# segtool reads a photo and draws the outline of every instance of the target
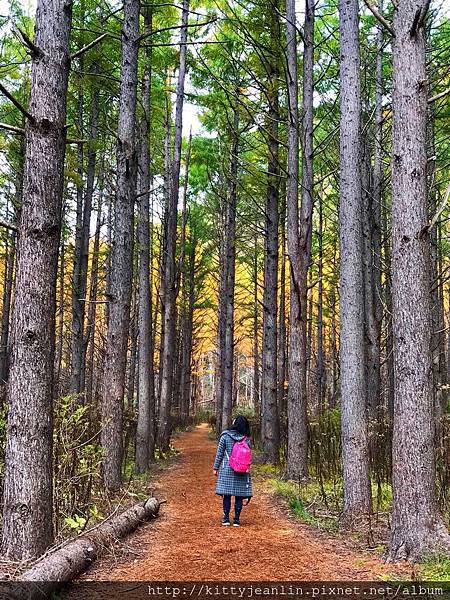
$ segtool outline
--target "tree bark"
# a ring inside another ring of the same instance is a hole
[[[14,272],[16,253],[16,236],[14,231],[6,247],[7,255],[5,265],[5,274],[3,294],[2,319],[2,324],[0,346],[0,383],[7,383],[9,368],[8,357],[10,322],[11,304],[14,276]]]
[[[302,183],[306,183],[308,189],[302,188],[302,238],[300,238],[299,225],[298,195],[299,145],[297,39],[296,26],[295,1],[287,0],[286,6],[287,26],[288,96],[289,107],[288,116],[288,171],[287,194],[287,232],[290,267],[289,357],[288,368],[288,438],[287,477],[297,480],[307,475],[307,401],[306,378],[307,359],[306,338],[307,303],[307,276],[309,261],[306,254],[310,237],[311,217],[308,212],[312,210],[312,121],[313,62],[313,36],[314,20],[311,2],[307,0],[305,7],[304,53],[303,144],[307,144],[303,150],[311,154],[304,160],[306,169],[302,176]]]
[[[20,581],[29,583],[24,589],[20,590],[20,582],[17,583],[17,598],[46,598],[51,593],[83,572],[117,540],[123,538],[149,519],[158,515],[160,503],[154,498],[149,498],[146,502],[142,502],[133,506],[114,518],[100,523],[98,527],[68,543],[61,548],[52,552],[34,564],[31,568],[21,575]],[[30,581],[38,584],[35,591],[29,586]]]
[[[426,128],[427,100],[425,40],[423,28],[428,2],[419,0],[405,0],[398,5],[394,18],[395,39],[393,45],[393,144],[392,167],[392,289],[395,385],[394,391],[393,464],[393,516],[388,560],[415,559],[440,551],[448,552],[450,548],[450,537],[438,509],[435,488],[434,409],[432,383],[431,340],[431,315],[429,277],[430,267],[429,240],[426,233],[427,217],[426,174]]]
[[[72,280],[72,327],[71,370],[71,392],[76,395],[81,391],[81,363],[84,320],[84,305],[81,294],[81,262],[83,227],[84,167],[84,146],[80,143],[77,147],[77,173],[78,177],[76,188],[76,212],[75,235],[74,254]],[[83,139],[84,129],[83,123],[84,117],[84,92],[83,87],[79,86],[77,94],[77,115],[76,119],[78,134]],[[80,57],[79,64],[80,71],[83,71],[83,56]],[[80,4],[81,16],[84,12],[83,0]],[[83,15],[80,20],[83,22]]]
[[[362,222],[361,156],[362,152],[360,133],[361,107],[358,0],[340,0],[340,44],[341,113],[340,136],[340,208],[339,212],[340,234],[340,321],[341,325],[340,346],[342,427],[342,451],[344,486],[344,504],[342,520],[348,528],[370,521],[371,507],[371,493],[369,475],[369,465],[365,367],[364,359],[364,308]]]
[[[11,330],[13,346],[10,377],[7,394],[8,404],[8,416],[4,490],[3,528],[2,535],[3,551],[8,557],[19,560],[35,556],[43,552],[52,541],[52,425],[56,286],[64,177],[66,99],[69,69],[69,42],[71,19],[71,4],[58,0],[51,3],[39,0],[37,5],[35,43],[41,53],[33,57],[29,111],[33,118],[25,127],[26,151],[24,174],[24,190],[17,250],[17,268]]]
[[[375,214],[374,199],[372,195],[373,186],[371,181],[370,154],[369,148],[366,138],[362,143],[362,192],[363,250],[364,292],[365,353],[367,398],[367,408],[368,418],[375,422],[379,416],[381,382],[380,377],[380,340],[381,328],[379,304],[380,281],[379,277],[380,271],[375,262],[377,254],[380,250],[380,238],[377,220],[374,218]]]
[[[170,442],[171,428],[171,408],[173,389],[173,382],[176,322],[176,268],[175,264],[176,252],[177,222],[177,211],[179,195],[179,185],[181,158],[183,109],[186,68],[186,47],[188,30],[189,0],[183,0],[183,7],[180,42],[180,57],[178,77],[175,119],[175,134],[171,178],[170,201],[167,213],[167,235],[165,253],[164,284],[164,335],[162,351],[160,402],[159,417],[159,445],[163,450],[167,450]]]
[[[376,67],[375,112],[374,118],[375,124],[373,176],[372,189],[372,219],[373,267],[374,297],[374,318],[378,342],[375,350],[378,363],[381,359],[381,335],[383,319],[383,312],[382,253],[383,249],[382,238],[383,178],[383,166],[382,162],[383,148],[383,116],[382,112],[383,88],[383,27],[379,22],[376,42],[377,48]],[[378,364],[376,377],[379,391],[379,403],[382,399],[381,378],[381,371],[380,364]],[[379,0],[379,12],[383,11],[383,0]]]
[[[128,335],[129,331],[133,265],[133,218],[136,187],[137,160],[135,142],[135,119],[136,111],[139,20],[140,0],[124,0],[124,24],[122,34],[122,54],[117,153],[117,174],[114,228],[114,241],[112,250],[109,297],[109,316],[102,388],[102,421],[101,442],[104,450],[103,465],[103,480],[107,489],[114,490],[120,488],[122,482],[123,434],[123,403],[124,399]]]
[[[151,55],[148,49],[146,57],[146,68],[142,82],[142,97],[143,113],[140,125],[139,189],[140,196],[139,203],[138,240],[139,250],[139,294],[138,317],[139,342],[138,353],[138,413],[136,437],[136,472],[145,472],[154,459],[155,433],[154,421],[155,415],[155,398],[152,345],[152,291],[150,285],[150,271],[151,267],[149,207],[149,190],[151,185],[150,166],[150,110],[151,88]],[[146,8],[144,16],[147,33],[152,31],[152,20],[151,9]]]
[[[319,214],[318,243],[318,295],[317,318],[317,355],[316,376],[318,400],[318,415],[322,414],[324,407],[324,402],[326,386],[326,375],[324,349],[324,334],[323,311],[323,291],[324,287],[323,282],[323,233],[324,229],[323,224],[323,200],[321,196],[319,199]]]
[[[95,338],[96,326],[98,281],[99,277],[99,264],[100,236],[102,220],[102,205],[103,183],[100,184],[100,197],[98,202],[95,232],[90,274],[91,278],[90,284],[89,303],[87,318],[87,329],[84,342],[86,359],[86,367],[85,371],[88,377],[85,376],[86,388],[85,390],[86,404],[91,408],[93,397],[94,367]]]
[[[277,402],[277,317],[278,267],[279,177],[280,173],[279,160],[279,89],[278,82],[279,72],[277,44],[279,40],[279,20],[276,12],[272,11],[269,16],[273,53],[268,67],[269,77],[266,94],[269,102],[267,126],[268,134],[268,174],[266,198],[263,308],[262,359],[262,419],[261,426],[263,454],[266,460],[274,463],[278,462],[279,454],[279,422]]]
[[[260,421],[261,415],[260,386],[259,332],[259,309],[258,286],[258,249],[257,238],[255,237],[254,251],[253,268],[254,297],[253,312],[253,401],[255,413],[258,422]]]
[[[82,311],[81,316],[83,339],[84,337],[86,305],[90,234],[90,229],[95,179],[95,173],[97,157],[96,146],[98,134],[99,94],[99,89],[96,88],[93,94],[91,112],[90,135],[91,144],[88,151],[87,163],[86,186],[83,211],[83,223],[79,283],[79,292],[82,303]],[[76,369],[75,373],[79,373],[79,388],[78,393],[82,392],[85,388],[86,364],[86,345],[82,344],[81,352],[77,360]],[[75,385],[72,390],[75,391]]]
[[[192,355],[193,333],[194,304],[195,300],[195,267],[197,240],[191,235],[189,241],[188,268],[189,268],[187,280],[187,306],[183,321],[182,333],[183,337],[182,350],[183,348],[182,359],[181,388],[180,411],[182,423],[186,423],[189,415],[191,392],[192,370]]]
[[[281,223],[281,256],[280,279],[279,319],[278,320],[278,333],[277,338],[278,342],[277,361],[277,375],[278,379],[277,398],[278,414],[283,423],[283,430],[282,435],[285,436],[284,425],[284,420],[286,415],[285,404],[285,390],[286,368],[286,275],[286,234],[285,209],[283,209]]]
[[[233,122],[230,167],[230,189],[226,201],[225,254],[226,268],[225,291],[224,345],[223,385],[222,421],[221,428],[225,431],[231,424],[231,419],[233,403],[233,377],[234,355],[234,306],[235,284],[236,232],[236,214],[238,174],[239,130],[239,123],[238,98],[236,98],[236,106],[233,112]]]

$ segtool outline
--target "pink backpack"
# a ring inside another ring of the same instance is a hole
[[[246,436],[240,441],[235,441],[229,460],[229,465],[235,472],[240,473],[249,473],[252,460],[252,453],[249,447],[246,442],[247,437]]]

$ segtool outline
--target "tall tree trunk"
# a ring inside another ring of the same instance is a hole
[[[317,318],[317,356],[316,375],[318,399],[318,413],[321,414],[324,408],[324,401],[326,381],[325,380],[326,373],[325,368],[324,350],[323,315],[323,245],[323,201],[321,196],[319,199],[319,219],[318,242],[318,295]]]
[[[280,172],[279,161],[279,94],[278,79],[279,75],[278,54],[275,48],[279,40],[279,19],[274,9],[269,16],[273,51],[270,63],[268,67],[269,77],[266,95],[269,101],[267,126],[268,134],[268,174],[265,219],[264,289],[263,294],[263,328],[262,351],[262,421],[261,425],[263,454],[266,460],[276,463],[279,457],[279,423],[277,401],[277,303],[278,281],[278,228],[279,176]]]
[[[81,390],[81,365],[83,330],[84,326],[83,319],[84,304],[82,300],[81,291],[81,262],[83,227],[83,204],[84,172],[84,149],[82,143],[77,146],[77,174],[78,176],[76,188],[76,215],[75,234],[74,255],[72,279],[72,333],[71,364],[71,392],[78,395]],[[79,86],[77,97],[77,118],[76,116],[78,134],[82,139],[84,131],[84,91],[82,86]],[[79,60],[79,66],[81,72],[83,69],[83,54]],[[84,9],[84,3],[82,0],[80,8],[81,15],[83,15]],[[81,16],[81,22],[83,22],[83,16]]]
[[[96,321],[97,309],[97,297],[99,273],[99,264],[100,236],[102,220],[102,204],[103,182],[100,186],[100,196],[97,209],[96,225],[94,239],[90,275],[91,279],[90,283],[89,304],[87,319],[87,329],[84,343],[86,359],[86,391],[85,389],[86,405],[91,406],[93,398],[94,364],[95,342]]]
[[[363,251],[364,292],[365,353],[367,398],[367,412],[369,418],[375,421],[379,415],[380,397],[380,319],[379,302],[378,297],[379,291],[379,271],[375,264],[376,254],[380,249],[380,238],[374,216],[375,211],[372,189],[369,146],[365,137],[362,143],[361,169],[362,193]]]
[[[182,421],[185,424],[189,415],[191,392],[192,368],[193,321],[194,313],[195,291],[195,271],[196,249],[197,243],[195,237],[191,236],[189,242],[189,255],[187,285],[188,290],[187,309],[184,316],[182,333],[183,335],[183,344],[181,386],[181,391],[180,410]]]
[[[114,490],[120,488],[122,482],[123,432],[123,412],[128,334],[129,330],[133,264],[133,217],[136,186],[137,160],[135,142],[135,119],[136,111],[139,20],[140,0],[124,0],[124,24],[122,34],[122,53],[117,155],[117,174],[114,228],[114,240],[111,261],[111,277],[109,293],[109,316],[102,390],[102,421],[101,442],[104,450],[103,465],[103,480],[107,489]]]
[[[278,332],[277,371],[278,382],[277,393],[277,398],[278,412],[280,419],[284,421],[286,413],[285,406],[285,390],[286,368],[286,275],[286,235],[285,208],[283,208],[281,222],[281,257],[280,280],[280,296],[279,309]],[[285,435],[284,426],[283,424],[283,435]]]
[[[226,295],[227,269],[226,254],[226,242],[227,234],[226,230],[227,214],[227,204],[220,198],[219,241],[219,283],[217,333],[217,357],[215,394],[216,414],[216,433],[219,434],[222,430],[223,402],[223,389],[225,358],[225,339],[226,317],[226,305],[225,301]]]
[[[398,5],[394,16],[393,77],[392,231],[393,235],[392,270],[393,320],[395,384],[394,393],[393,464],[393,513],[389,559],[413,559],[439,551],[449,552],[450,536],[438,511],[435,486],[434,414],[431,354],[431,322],[429,272],[430,262],[427,226],[426,169],[426,131],[427,97],[424,25],[428,3],[420,0],[405,0]]]
[[[253,270],[254,294],[253,317],[253,403],[256,417],[258,421],[260,421],[261,413],[260,388],[259,339],[259,326],[258,322],[259,310],[258,287],[258,249],[257,240],[255,236]]]
[[[182,127],[186,65],[186,49],[188,28],[189,0],[183,0],[182,24],[180,40],[180,57],[177,88],[174,146],[171,178],[170,201],[167,213],[167,232],[164,275],[164,337],[162,351],[160,400],[159,417],[159,445],[163,450],[167,450],[169,446],[171,430],[171,421],[170,417],[173,388],[174,357],[176,324],[176,270],[175,266],[177,226],[177,210],[179,194],[179,183],[181,159]]]
[[[7,253],[5,267],[5,273],[3,293],[2,318],[2,324],[0,346],[0,383],[7,383],[9,369],[8,360],[9,334],[12,293],[14,277],[14,271],[16,252],[15,254],[16,242],[16,236],[14,232],[7,244],[6,249]]]
[[[309,156],[304,158],[302,181],[308,188],[302,188],[302,237],[300,237],[299,224],[298,197],[299,143],[297,42],[295,4],[295,0],[287,0],[286,6],[287,26],[288,94],[289,109],[288,116],[288,172],[287,195],[288,251],[290,263],[290,291],[288,389],[288,441],[287,476],[292,479],[299,479],[307,475],[307,400],[306,377],[307,362],[306,335],[307,305],[307,275],[309,264],[307,251],[310,240],[311,216],[307,217],[312,209],[312,111],[313,75],[313,41],[314,19],[312,3],[308,0],[305,6],[303,104],[303,152],[309,152]]]
[[[52,422],[56,284],[64,175],[66,99],[69,69],[69,41],[71,18],[71,4],[58,0],[50,3],[39,0],[37,5],[35,43],[39,50],[33,57],[29,111],[33,118],[25,126],[26,152],[24,175],[24,190],[17,251],[17,268],[11,330],[13,346],[10,379],[8,385],[8,417],[5,468],[3,523],[2,537],[3,551],[8,557],[19,560],[42,554],[52,541]]]
[[[373,231],[372,235],[373,253],[374,312],[377,340],[377,346],[376,350],[378,363],[380,363],[381,355],[381,337],[383,317],[383,311],[382,254],[383,250],[382,239],[383,179],[383,166],[382,162],[383,150],[382,142],[383,136],[383,117],[382,110],[383,88],[383,26],[378,23],[377,40],[375,106],[375,119],[374,154],[372,196],[372,219]],[[377,379],[379,390],[379,401],[382,401],[381,378],[380,366],[378,365]],[[383,12],[383,0],[379,0],[379,11]]]
[[[337,251],[337,243],[336,236],[333,236],[332,268],[333,278],[331,282],[330,300],[331,316],[331,332],[330,349],[332,354],[331,358],[332,364],[332,390],[329,405],[332,410],[336,407],[338,392],[339,369],[338,358],[338,343],[337,320],[337,312],[336,307],[337,303],[336,294],[336,281],[337,261],[336,257]]]
[[[85,323],[87,287],[89,255],[90,231],[95,178],[95,173],[97,156],[96,147],[98,134],[99,96],[99,90],[97,87],[93,92],[91,111],[90,134],[91,144],[88,151],[86,181],[86,188],[84,201],[82,238],[80,268],[79,285],[79,290],[81,301],[82,332],[84,333]],[[86,346],[83,342],[81,353],[75,370],[80,373],[79,378],[79,393],[85,389]]]
[[[226,266],[225,297],[224,350],[223,385],[222,430],[227,429],[231,424],[231,418],[233,403],[233,377],[234,355],[234,305],[235,283],[236,207],[237,202],[239,125],[238,99],[237,97],[233,115],[233,121],[230,168],[230,190],[226,200],[227,204],[226,213],[227,217],[226,222],[225,256]]]
[[[56,347],[54,363],[54,372],[53,395],[54,399],[58,398],[62,395],[61,372],[63,359],[64,343],[64,322],[65,312],[64,308],[65,288],[66,249],[63,236],[60,243],[58,276],[59,280],[57,320],[57,328],[55,337]],[[64,207],[63,205],[61,221],[64,225]]]
[[[152,346],[152,291],[150,287],[150,255],[149,189],[151,184],[150,167],[150,110],[151,88],[151,55],[148,49],[142,84],[142,96],[143,114],[140,125],[139,192],[140,196],[139,201],[138,241],[139,249],[139,294],[138,317],[139,342],[138,355],[138,397],[139,401],[136,437],[136,472],[145,472],[154,458],[154,449],[155,441],[154,437],[155,397]],[[146,8],[144,15],[147,33],[152,31],[152,20],[151,9]]]
[[[340,233],[340,319],[341,326],[340,345],[342,426],[342,452],[344,483],[344,497],[343,522],[348,527],[370,520],[371,506],[371,493],[369,477],[369,464],[365,366],[363,358],[364,354],[364,302],[363,273],[361,161],[362,151],[360,133],[361,109],[358,0],[340,0],[340,45],[341,113],[340,138],[340,209],[339,213]]]
[[[7,256],[5,270],[5,277],[3,293],[2,324],[0,346],[0,383],[6,383],[9,375],[10,328],[13,290],[16,259],[16,244],[17,233],[13,232],[7,244]],[[24,174],[23,169],[24,155],[25,151],[23,138],[19,139],[19,165],[16,176],[15,183],[14,214],[14,223],[18,221],[23,200],[23,178]]]
[[[162,225],[161,229],[162,233],[159,248],[159,280],[160,284],[159,289],[160,327],[159,362],[157,399],[157,411],[159,416],[163,369],[164,354],[165,320],[166,293],[165,288],[165,274],[167,254],[166,244],[167,244],[168,213],[171,202],[172,176],[171,151],[171,105],[168,90],[165,96],[164,129],[165,127],[164,145],[164,209]],[[170,75],[167,75],[167,89],[170,90]],[[155,305],[155,324],[158,311],[158,301]]]
[[[310,271],[312,239],[313,197],[313,104],[314,81],[313,77],[314,55],[314,0],[308,0],[305,5],[303,80],[302,115],[302,167],[300,225],[300,308],[301,330],[300,361],[300,380],[301,404],[306,412],[310,375],[312,368],[312,354],[313,342],[312,338],[313,324],[313,293],[311,287],[309,303],[309,319],[308,315],[308,279],[312,278]]]

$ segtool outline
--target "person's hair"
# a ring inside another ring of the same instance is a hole
[[[250,436],[250,426],[248,421],[246,417],[242,415],[238,415],[233,421],[232,426],[231,424],[230,430],[236,431],[242,435],[246,436]]]

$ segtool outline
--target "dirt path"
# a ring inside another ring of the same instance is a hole
[[[352,551],[348,542],[319,533],[286,517],[271,497],[262,491],[256,482],[255,496],[249,506],[243,509],[240,528],[221,527],[221,498],[214,494],[215,480],[212,471],[216,445],[207,436],[207,425],[201,425],[191,432],[183,434],[174,442],[181,455],[177,464],[162,476],[155,489],[155,496],[168,501],[161,507],[161,517],[143,527],[126,540],[125,552],[103,558],[83,576],[83,580],[174,581],[229,581],[262,580],[271,581],[306,580],[372,580],[387,576],[392,570],[371,554]]]

